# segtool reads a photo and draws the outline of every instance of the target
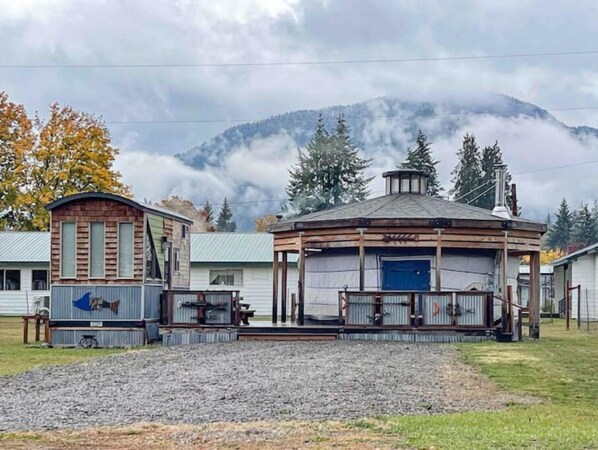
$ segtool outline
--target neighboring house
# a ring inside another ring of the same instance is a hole
[[[49,297],[50,234],[46,232],[0,232],[0,315],[21,315],[35,312],[35,301],[42,297]]]
[[[239,290],[244,302],[250,304],[250,308],[256,311],[256,315],[265,315],[270,316],[272,308],[272,294],[273,236],[268,233],[199,233],[191,235],[191,275],[190,290],[211,290],[228,289]],[[289,260],[287,292],[289,300],[292,293],[296,293],[298,280],[296,260],[294,254]],[[290,300],[286,308],[290,314]]]
[[[543,311],[550,311],[552,306],[552,312],[557,312],[558,308],[558,302],[554,298],[553,266],[549,265],[541,265],[540,286],[540,306]],[[529,285],[530,265],[522,265],[519,267],[518,290],[517,297],[520,305],[527,308],[529,304]]]
[[[562,301],[566,296],[567,281],[571,287],[580,286],[581,299],[579,299],[577,290],[571,290],[571,317],[577,319],[578,304],[578,300],[581,300],[579,307],[582,315],[582,319],[598,320],[598,243],[592,245],[555,260],[552,264],[554,271],[555,301]]]

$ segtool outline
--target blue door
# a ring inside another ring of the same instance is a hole
[[[414,260],[410,261],[383,261],[382,286],[382,290],[428,291],[430,290],[430,261],[424,260]]]

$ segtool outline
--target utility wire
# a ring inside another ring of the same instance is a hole
[[[220,63],[162,63],[154,64],[150,63],[128,64],[0,64],[0,69],[91,69],[100,68],[104,69],[119,68],[223,68],[246,67],[301,66],[317,66],[401,63],[420,62],[455,61],[528,58],[574,56],[593,55],[598,54],[598,50],[585,50],[579,51],[544,52],[536,53],[513,53],[486,55],[472,55],[437,57],[415,57],[405,58],[371,59],[327,60],[287,61],[267,61]]]
[[[166,124],[205,124],[228,123],[253,123],[268,120],[267,118],[241,119],[236,119],[195,119],[151,120],[109,121],[104,123],[108,125],[143,125]],[[428,117],[457,116],[488,114],[503,114],[522,113],[526,111],[512,110],[482,110],[457,112],[431,113],[426,116]],[[410,118],[414,115],[406,114],[384,115],[343,115],[343,117],[356,119],[360,118],[373,119],[396,118]],[[562,107],[543,109],[543,111],[568,111],[591,110],[597,110],[598,106],[575,106],[571,107]]]

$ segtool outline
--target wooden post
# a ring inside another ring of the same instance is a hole
[[[272,303],[272,323],[275,324],[277,323],[278,306],[278,280],[279,276],[278,251],[274,251],[273,256],[273,280]]]
[[[288,254],[285,250],[282,254],[282,256],[281,293],[281,323],[286,323],[287,315],[287,289],[288,267]]]
[[[530,273],[529,322],[529,336],[534,339],[539,339],[540,335],[540,257],[540,251],[535,251],[530,254]]]
[[[40,341],[40,333],[41,321],[41,317],[37,314],[35,314],[35,320],[34,318],[35,324],[35,341],[36,343]]]
[[[577,328],[580,329],[581,325],[581,285],[578,285],[577,288],[578,295],[577,304]]]
[[[501,298],[503,299],[502,306],[502,313],[503,327],[503,331],[506,332],[509,330],[509,325],[506,320],[513,311],[509,309],[508,300],[508,294],[507,290],[508,282],[507,274],[508,270],[508,231],[504,231],[503,249],[501,256],[501,277],[500,282]]]
[[[514,332],[514,318],[513,297],[513,293],[512,286],[507,286],[507,299],[509,303],[508,304],[508,324],[507,328],[508,328],[507,332]]]
[[[291,323],[295,323],[296,321],[296,310],[297,308],[296,295],[295,293],[291,293]]]
[[[304,315],[305,297],[304,293],[305,281],[305,253],[303,237],[301,232],[300,241],[299,264],[298,276],[299,274],[298,285],[298,325],[303,326],[304,324]]]
[[[566,326],[566,330],[570,330],[570,309],[571,301],[570,296],[571,288],[571,284],[570,280],[567,280],[566,284],[565,301],[565,310]]]
[[[442,290],[442,283],[441,279],[442,269],[442,230],[437,228],[436,258],[435,281],[435,290],[439,292]]]
[[[516,217],[517,215],[518,217],[518,206],[517,193],[517,189],[516,184],[513,183],[511,186],[511,194],[512,206],[511,204],[512,210],[512,215]]]
[[[359,291],[365,291],[365,257],[364,234],[364,229],[359,229],[360,234],[359,243]]]
[[[29,320],[28,316],[24,317],[23,318],[24,323],[23,338],[23,342],[24,344],[28,344],[28,332]]]

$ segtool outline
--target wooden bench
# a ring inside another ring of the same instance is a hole
[[[249,318],[253,318],[256,310],[242,309],[239,311],[240,321],[245,325],[249,325]]]

